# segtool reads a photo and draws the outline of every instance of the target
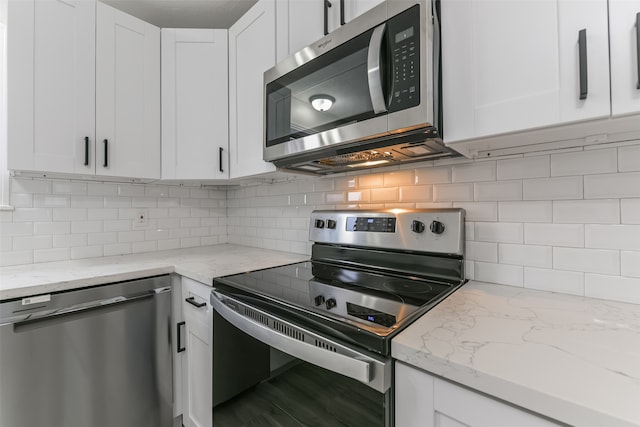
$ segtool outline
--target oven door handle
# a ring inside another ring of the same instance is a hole
[[[372,33],[368,49],[367,64],[367,71],[369,90],[373,108],[375,114],[386,112],[387,110],[382,83],[382,74],[381,53],[382,45],[386,24],[382,24],[374,29]]]
[[[232,304],[238,304],[236,300],[223,296],[213,290],[211,297],[211,303],[214,309],[226,320],[239,329],[256,339],[270,346],[302,360],[367,384],[371,382],[373,370],[370,361],[362,360],[367,356],[357,354],[352,357],[344,355],[333,351],[312,345],[291,337],[246,317],[228,307],[224,300],[227,299]],[[289,326],[288,322],[278,319],[283,325],[285,329]],[[266,314],[255,308],[250,309],[260,314]],[[312,333],[305,331],[305,334],[316,335]],[[295,326],[291,325],[295,329],[299,329]],[[274,316],[269,314],[272,319]]]

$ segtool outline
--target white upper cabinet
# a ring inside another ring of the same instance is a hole
[[[228,152],[229,143],[228,130],[228,57],[227,30],[199,29],[162,29],[161,37],[162,47],[162,179],[197,179],[201,180],[228,179],[229,175]]]
[[[640,112],[640,46],[640,0],[609,0],[609,20],[610,42],[611,74],[611,90],[612,112],[614,116]]]
[[[96,96],[96,129],[97,147],[96,151],[97,175],[152,179],[160,179],[160,32],[159,28],[104,4],[98,3],[97,13]]]
[[[264,88],[263,73],[276,64],[276,37],[275,0],[260,0],[229,29],[229,130],[230,178],[236,178],[276,171],[275,165],[262,160],[264,134],[263,128]]]
[[[326,21],[326,30],[330,33],[340,26],[343,18],[345,23],[349,22],[378,4],[382,3],[384,0],[284,0],[276,0],[277,12],[277,41],[278,45],[277,56],[278,63],[287,56],[295,53],[323,37],[325,33],[325,7],[327,12]]]
[[[532,0],[510,1],[488,0],[459,0],[442,2],[442,37],[444,136],[445,142],[451,142],[608,116],[610,112],[607,0]]]
[[[8,168],[14,170],[93,174],[94,169],[95,115],[95,0],[8,0],[8,65],[9,69],[8,100]]]

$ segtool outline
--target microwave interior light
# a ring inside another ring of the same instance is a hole
[[[335,102],[335,98],[329,95],[313,95],[309,100],[311,104],[314,109],[321,112],[329,110]]]
[[[390,161],[388,160],[377,160],[375,161],[370,161],[356,164],[346,165],[353,168],[357,167],[366,167],[378,165],[382,164],[387,163]]]

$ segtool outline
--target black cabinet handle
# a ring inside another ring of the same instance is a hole
[[[177,353],[184,352],[186,348],[182,343],[182,335],[181,330],[182,332],[182,326],[185,326],[185,320],[181,322],[177,323],[176,328],[177,326]]]
[[[106,168],[108,167],[108,140],[106,139],[105,138],[103,142],[104,146],[104,158],[103,167]]]
[[[587,51],[586,28],[579,31],[578,45],[579,53],[579,70],[580,90],[580,94],[579,99],[582,100],[586,99],[588,94],[588,87],[587,64]]]
[[[85,144],[84,149],[85,153],[84,154],[84,165],[87,166],[89,165],[89,138],[87,135],[84,139]]]
[[[328,35],[329,31],[328,30],[328,9],[333,6],[329,0],[323,0],[324,2],[324,35]]]
[[[340,0],[340,25],[344,25],[345,23],[345,2],[344,0]]]
[[[636,15],[636,40],[637,66],[638,82],[636,87],[639,91],[640,89],[640,13],[639,11]]]
[[[219,170],[220,172],[224,172],[223,167],[223,151],[224,151],[223,147],[219,147]]]
[[[195,301],[195,297],[190,297],[185,299],[186,302],[198,308],[201,308],[207,305],[207,303],[205,302],[197,302]]]

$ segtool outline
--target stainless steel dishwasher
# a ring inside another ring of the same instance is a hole
[[[0,304],[0,426],[23,427],[45,426],[51,427],[170,427],[172,423],[172,360],[170,336],[171,290],[169,276],[158,276],[138,280],[12,300]]]

